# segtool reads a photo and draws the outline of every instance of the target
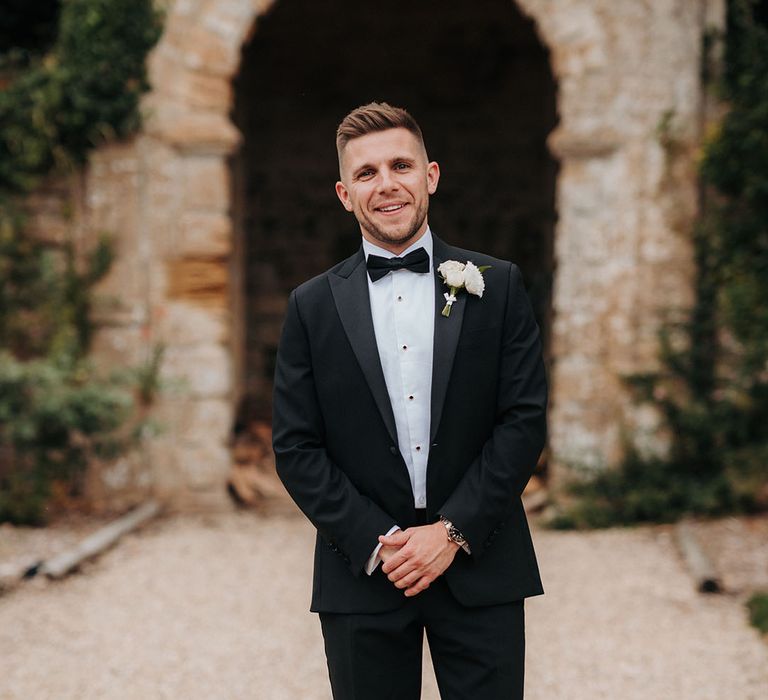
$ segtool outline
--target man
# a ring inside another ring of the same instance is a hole
[[[414,699],[420,696],[423,633],[427,636],[442,699],[522,699],[524,659],[523,598],[543,592],[520,496],[539,457],[545,438],[546,385],[538,331],[517,267],[507,262],[447,245],[430,232],[427,217],[429,197],[438,189],[439,165],[428,160],[420,128],[405,110],[374,102],[347,114],[336,132],[340,177],[335,193],[360,224],[362,248],[353,256],[297,288],[290,297],[276,365],[274,403],[274,444],[278,473],[297,504],[318,529],[311,610],[319,612],[334,699]],[[441,275],[451,269],[450,288]]]

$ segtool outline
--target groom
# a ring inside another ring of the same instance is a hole
[[[311,610],[319,612],[333,695],[337,700],[416,699],[420,695],[423,634],[425,630],[442,699],[503,700],[523,697],[524,645],[523,598],[543,593],[521,497],[544,443],[547,390],[538,331],[518,268],[514,264],[445,244],[431,232],[427,219],[429,197],[438,189],[439,165],[428,160],[420,128],[406,110],[374,102],[349,113],[338,127],[336,139],[340,172],[335,193],[360,225],[363,246],[353,256],[297,288],[290,297],[276,364],[274,399],[274,444],[278,473],[297,504],[317,529]],[[450,289],[438,271],[451,270]]]

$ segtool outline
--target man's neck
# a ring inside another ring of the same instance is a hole
[[[433,248],[433,241],[430,229],[428,226],[424,233],[409,240],[406,248],[400,248],[398,254],[382,246],[377,242],[373,243],[367,238],[363,237],[362,242],[365,256],[374,255],[382,256],[386,258],[393,257],[401,257],[419,248],[424,248],[427,252],[431,260]]]
[[[374,238],[366,231],[361,226],[361,231],[364,238],[373,245],[388,251],[397,256],[423,238],[429,228],[425,221],[425,225],[422,231],[406,241],[398,244],[384,242]]]

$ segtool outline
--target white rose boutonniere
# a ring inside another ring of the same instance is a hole
[[[481,298],[485,289],[485,283],[482,273],[491,266],[487,265],[478,267],[471,262],[463,263],[450,260],[443,263],[437,268],[444,282],[449,288],[449,292],[445,293],[446,304],[442,311],[443,316],[448,317],[453,303],[457,300],[456,293],[463,288],[468,292]]]

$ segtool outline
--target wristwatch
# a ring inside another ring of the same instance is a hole
[[[468,553],[470,553],[469,546],[465,538],[458,528],[455,527],[451,521],[440,515],[440,521],[446,529],[448,538]]]

